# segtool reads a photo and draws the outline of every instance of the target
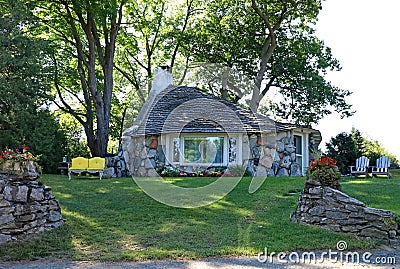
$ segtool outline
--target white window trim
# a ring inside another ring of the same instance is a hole
[[[309,166],[309,150],[308,152],[309,144],[309,132],[308,132],[302,131],[304,132],[294,132],[293,135],[301,137],[302,147],[301,149],[302,153],[301,155],[296,153],[296,158],[299,157],[303,158],[302,159],[301,168],[302,175],[305,176],[306,175],[306,171]]]

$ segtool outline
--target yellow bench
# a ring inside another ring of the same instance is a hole
[[[100,180],[101,180],[104,172],[105,166],[105,158],[98,157],[94,157],[89,159],[82,157],[77,157],[72,159],[71,165],[68,169],[68,176],[70,181],[71,179],[71,174],[74,173],[80,173],[84,172],[93,173],[99,173]]]

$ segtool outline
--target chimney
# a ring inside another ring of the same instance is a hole
[[[152,84],[151,93],[153,95],[157,95],[158,94],[169,86],[174,84],[173,83],[173,79],[172,75],[170,71],[170,67],[168,66],[160,66],[160,68],[156,68],[154,71],[154,75]]]

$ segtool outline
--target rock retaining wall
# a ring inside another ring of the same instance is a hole
[[[63,225],[65,221],[62,217],[60,207],[58,202],[50,191],[52,189],[44,185],[40,182],[34,180],[22,179],[15,180],[11,175],[0,174],[0,244],[9,241],[18,239],[28,234],[43,232]]]
[[[390,211],[367,207],[363,202],[351,197],[340,191],[329,187],[318,186],[317,182],[309,182],[304,191],[299,197],[297,210],[291,216],[292,221],[299,223],[317,225],[329,230],[337,232],[357,234],[359,237],[373,238],[382,243],[397,246],[400,242],[400,230],[399,223],[394,214]],[[310,186],[310,183],[314,183],[314,186]]]

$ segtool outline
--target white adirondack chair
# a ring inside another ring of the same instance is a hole
[[[369,176],[368,172],[369,164],[369,158],[368,158],[365,156],[360,156],[356,161],[356,166],[350,166],[350,172],[351,176],[355,176],[364,175],[367,177]]]
[[[378,175],[387,175],[389,179],[391,176],[389,172],[390,163],[390,159],[386,156],[382,156],[376,160],[376,167],[375,165],[372,169],[372,175],[376,177]]]

